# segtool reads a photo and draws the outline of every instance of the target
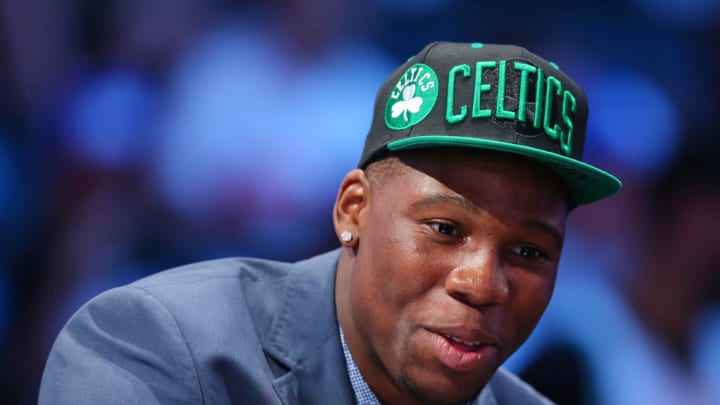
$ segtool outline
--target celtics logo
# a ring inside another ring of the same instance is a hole
[[[390,95],[385,110],[385,123],[389,128],[399,130],[405,129],[422,121],[430,112],[434,106],[438,96],[438,81],[437,76],[431,68],[424,64],[416,64],[411,67],[401,76]]]

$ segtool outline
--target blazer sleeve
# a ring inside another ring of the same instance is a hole
[[[203,403],[202,390],[190,348],[172,313],[152,294],[141,288],[129,286],[110,290],[96,297],[80,309],[68,322],[60,333],[52,348],[43,374],[39,395],[39,404],[140,404]]]

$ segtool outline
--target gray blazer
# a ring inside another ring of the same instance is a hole
[[[293,264],[251,259],[223,259],[199,263],[168,270],[101,294],[82,307],[67,323],[55,342],[44,371],[39,396],[39,404],[353,404],[354,398],[343,357],[334,304],[334,284],[338,250]],[[540,395],[510,373],[500,369],[477,399],[478,404],[524,404],[547,403]]]

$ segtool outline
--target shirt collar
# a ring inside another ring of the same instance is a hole
[[[341,327],[340,330],[340,336],[347,369],[357,405],[382,405],[379,401],[364,379],[354,360],[353,359],[348,347]]]

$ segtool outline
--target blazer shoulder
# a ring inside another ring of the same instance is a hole
[[[233,257],[203,261],[176,267],[153,274],[133,282],[129,285],[145,289],[155,289],[159,287],[166,289],[186,284],[206,284],[222,283],[230,279],[246,280],[250,281],[265,280],[270,281],[283,278],[287,275],[290,266],[288,263],[252,258]]]
[[[270,293],[283,291],[293,264],[260,259],[244,258],[226,258],[194,263],[167,270],[139,280],[121,288],[135,288],[147,292],[160,302],[174,317],[188,338],[216,341],[221,338],[232,339],[241,334],[247,334],[249,328],[255,328],[260,336],[267,330],[282,302],[282,294]],[[229,332],[222,334],[206,335],[207,331],[220,329]],[[231,341],[217,341],[217,345],[232,345]]]
[[[41,383],[40,403],[65,403],[82,404],[114,402],[135,403],[149,403],[156,400],[162,403],[229,403],[233,393],[251,401],[272,388],[269,384],[272,378],[261,339],[269,330],[279,311],[286,307],[286,286],[292,282],[293,276],[302,280],[316,279],[332,270],[332,254],[326,260],[312,260],[291,264],[258,259],[230,258],[199,262],[163,271],[123,286],[109,290],[93,298],[76,312],[61,331],[48,358]],[[260,384],[258,394],[254,396],[247,391],[247,384],[232,388],[227,385],[226,378]]]
[[[192,356],[174,318],[160,302],[148,293],[134,287],[123,287],[106,291],[85,304],[68,322],[60,333],[50,353],[43,375],[39,395],[39,403],[78,404],[102,403],[112,401],[131,403],[147,403],[154,399],[164,402],[175,402],[182,398],[202,403],[203,393]]]
[[[167,270],[101,293],[82,306],[70,319],[57,337],[47,361],[41,384],[40,403],[102,403],[118,401],[128,403],[150,403],[157,399],[160,403],[201,403],[219,396],[215,381],[208,370],[210,360],[218,353],[228,354],[226,349],[236,344],[238,339],[255,335],[243,292],[247,283],[261,283],[267,288],[274,283],[282,284],[287,272],[285,264],[260,260],[229,258],[196,263]],[[244,359],[258,367],[263,359],[246,350]]]

